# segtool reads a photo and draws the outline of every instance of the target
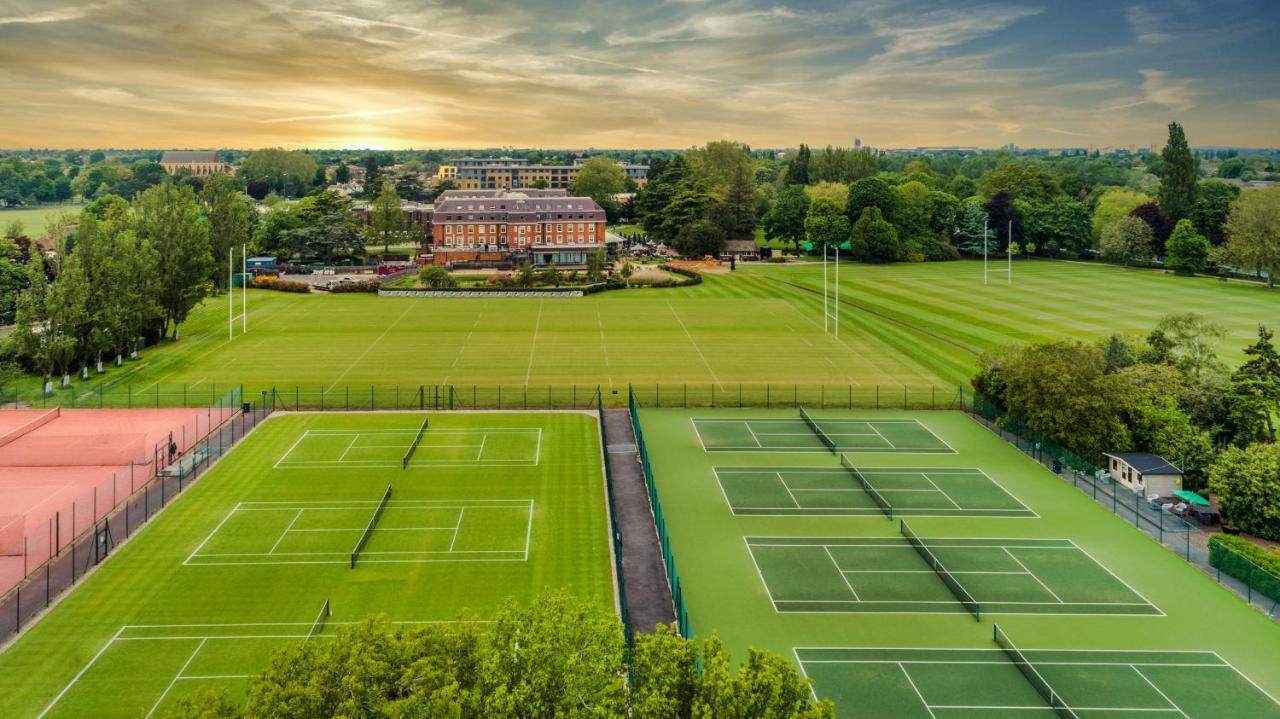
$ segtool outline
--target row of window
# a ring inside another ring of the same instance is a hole
[[[576,244],[598,244],[591,241],[590,237],[577,236],[579,237],[557,235],[554,239],[549,236],[545,238],[539,236],[531,238],[521,237],[516,238],[516,244],[520,247],[525,247],[529,241],[537,242],[544,240],[548,243],[562,245],[567,243]],[[444,239],[444,244],[449,247],[467,248],[480,247],[490,244],[482,237],[477,238],[471,237],[456,237],[449,236]],[[497,238],[491,238],[496,243]]]
[[[482,225],[465,225],[467,234],[473,234],[478,226],[480,234],[485,234],[487,226],[489,234],[497,234],[500,226],[502,232],[506,234],[508,225],[504,224],[500,225],[494,224]],[[575,232],[594,231],[594,227],[588,227],[587,223],[573,223],[556,223],[555,228],[556,232],[562,232],[567,227],[569,232]],[[454,225],[443,224],[445,235],[454,234]],[[531,225],[518,225],[520,234],[524,234]],[[462,226],[458,226],[457,234],[463,234]],[[547,223],[549,231],[551,223]]]

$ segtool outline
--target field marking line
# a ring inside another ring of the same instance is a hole
[[[897,448],[896,444],[894,443],[881,433],[872,423],[868,422],[867,426],[888,445],[888,449],[892,450],[896,450]]]
[[[455,524],[452,528],[453,533],[449,547],[448,552],[453,553],[455,547],[461,525],[464,519],[466,507],[459,508],[458,516]]]
[[[1280,705],[1280,699],[1278,699],[1260,686],[1251,678],[1245,674],[1215,651],[1199,652],[1200,653],[1211,654],[1220,662],[1220,666],[1224,666],[1229,668],[1251,685],[1259,692],[1278,705]],[[1177,650],[1167,650],[1171,652]]]
[[[482,440],[478,447],[475,459],[476,463],[482,461],[482,457],[487,439],[487,434],[482,435]]]
[[[1006,494],[1019,506],[1024,510],[1031,513],[1035,517],[1039,519],[1040,515],[1023,502],[1018,496],[1014,494],[1007,488],[997,481],[983,469],[979,468],[973,468],[973,470],[980,474]]]
[[[743,421],[742,424],[748,431],[756,444],[757,448],[764,449],[764,444],[760,440],[758,436],[752,427],[750,421]]]
[[[96,662],[101,656],[120,636],[125,630],[128,625],[122,625],[117,631],[99,650],[89,661],[37,716],[37,719],[42,719],[83,676]]]
[[[1077,544],[1074,540],[1068,539],[1071,545],[1085,556],[1097,566],[1100,567],[1145,603],[1157,611],[1162,616],[1166,616],[1165,612],[1153,603],[1144,595],[1091,554],[1090,552]]]
[[[932,719],[938,719],[932,708],[918,688],[910,674],[902,662],[895,662],[904,675],[910,685],[917,695],[922,704],[926,709]]]
[[[208,640],[207,637],[200,641],[194,650],[162,693],[145,716],[144,719],[148,719],[152,716],[192,662]]]
[[[298,438],[273,465],[273,469],[279,467],[281,463],[285,461],[285,460],[308,435],[311,430],[304,430],[304,432],[300,434]]]
[[[350,372],[355,366],[359,364],[394,327],[413,309],[414,309],[422,299],[418,298],[411,302],[406,304],[405,310],[391,323],[385,328],[381,334],[370,343],[365,349],[328,387],[325,391],[332,391]]]
[[[722,383],[685,324],[678,314],[670,300],[665,301],[670,310],[704,364],[718,387],[722,392],[726,390]]]
[[[719,487],[721,494],[725,501],[727,507],[730,509],[731,515],[738,516],[737,507],[730,501],[725,488],[723,480],[720,474],[720,468],[714,466],[711,468],[716,481],[718,487]]]
[[[799,502],[789,485],[788,485],[780,472],[775,472],[774,475],[782,486],[787,492],[795,505],[795,509],[803,509],[803,506]]]
[[[932,487],[957,509],[963,509],[948,493],[943,490],[929,477],[928,473],[921,472],[919,476],[923,477]]]
[[[336,461],[341,464],[349,452],[359,439],[360,435],[361,434],[357,433],[353,435],[351,440],[340,456]]]
[[[538,466],[540,463],[540,454],[542,439],[542,427],[537,427],[537,436],[535,450],[535,456],[533,466]]]
[[[183,563],[185,565],[200,552],[209,541],[236,512],[240,510],[240,503],[237,503],[219,522],[211,531],[196,547],[188,556]]]
[[[467,335],[460,346],[456,355],[450,366],[451,371],[456,367],[471,340],[484,312],[482,309],[477,314],[474,322]],[[449,375],[447,372],[440,385],[449,385]]]
[[[530,548],[532,525],[533,516],[535,507],[534,501],[531,497],[529,501],[527,516],[527,521],[524,554],[524,560],[528,562],[528,559]]]
[[[304,513],[305,509],[298,509],[294,517],[281,534],[271,548],[266,554],[270,555],[274,554],[279,545],[290,531],[293,526]],[[210,556],[217,556],[215,555],[207,555]]]
[[[600,335],[600,345],[607,373],[608,383],[611,389],[614,385],[611,373],[611,366],[608,354],[607,345],[607,340],[601,314],[597,308],[596,312],[597,322]]]
[[[543,310],[545,304],[545,300],[539,300],[538,310],[535,322],[535,327],[531,343],[524,384],[527,389],[529,385],[536,349],[536,344],[539,336],[540,328],[540,322]]]
[[[1007,546],[1001,548],[1011,559],[1039,584],[1059,603],[1065,603],[1057,593],[1055,592],[1021,561],[1010,550]]]
[[[1149,685],[1175,710],[1185,719],[1191,719],[1187,713],[1182,710],[1180,706],[1172,700],[1134,664],[1129,664],[1130,668],[1136,673]]]
[[[831,561],[833,566],[844,582],[857,602],[861,602],[860,597],[832,553],[829,547],[824,547],[824,551]]]
[[[744,541],[746,544],[748,552],[756,571],[758,577],[775,612],[776,613],[782,613],[778,608],[777,600],[773,596],[770,588],[762,573],[757,560],[752,550],[753,546],[749,541],[745,541],[749,538],[744,536]]]
[[[257,675],[251,675],[245,674],[243,675],[189,675],[177,677],[180,680],[219,680],[242,679],[248,679]]]

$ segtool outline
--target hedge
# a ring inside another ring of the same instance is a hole
[[[327,289],[332,293],[375,293],[379,291],[381,284],[377,279],[369,279],[367,280],[345,281],[332,284]]]
[[[1209,559],[1210,565],[1244,582],[1253,589],[1274,600],[1280,602],[1280,556],[1272,553],[1239,536],[1216,534],[1209,538]]]
[[[273,277],[259,276],[254,279],[253,287],[259,289],[267,289],[285,292],[304,293],[309,293],[311,290],[311,285],[304,282],[282,280]]]

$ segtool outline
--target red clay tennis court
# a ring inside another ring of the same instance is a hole
[[[20,409],[0,411],[0,595],[20,583],[24,577],[84,533],[203,437],[235,414],[239,407],[229,406],[176,409]]]

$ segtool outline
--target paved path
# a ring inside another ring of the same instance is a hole
[[[629,411],[625,409],[610,409],[605,412],[605,442],[612,481],[617,525],[621,534],[622,552],[622,581],[630,624],[634,631],[648,633],[659,623],[669,624],[675,621],[674,606],[668,579],[663,564],[652,512],[636,447]]]

